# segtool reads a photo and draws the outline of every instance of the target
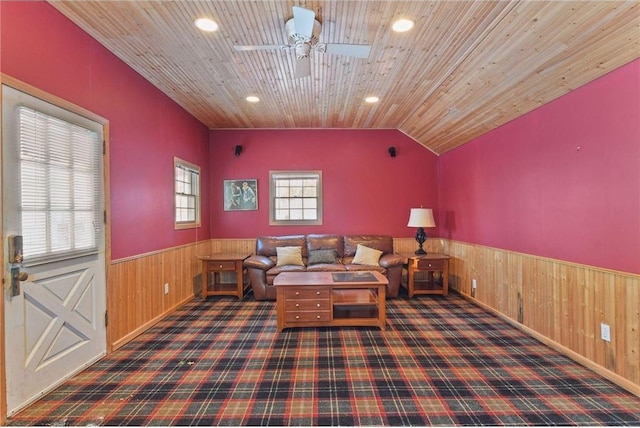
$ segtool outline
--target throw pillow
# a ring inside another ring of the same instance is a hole
[[[301,253],[302,247],[276,247],[277,255],[277,261],[276,266],[291,265],[295,265],[304,266]]]
[[[379,260],[383,253],[383,252],[378,250],[367,247],[361,244],[358,244],[355,256],[352,262],[353,264],[368,265],[379,266]]]
[[[309,250],[309,256],[308,261],[309,265],[316,264],[333,264],[337,263],[337,251],[333,249],[321,249],[317,250]]]

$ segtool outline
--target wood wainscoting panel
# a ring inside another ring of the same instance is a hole
[[[612,380],[637,394],[640,392],[640,275],[615,271],[455,241],[445,241],[445,253],[450,255],[450,287],[532,333],[538,338],[604,374]],[[611,342],[601,339],[601,322],[610,326]],[[472,278],[477,280],[477,288],[472,290]]]
[[[414,238],[393,238],[394,246],[394,251],[398,253],[414,253],[418,248],[418,244]],[[423,243],[423,248],[426,252],[431,253],[443,253],[445,248],[444,244],[445,240],[438,238],[429,238]]]
[[[117,349],[150,327],[200,292],[201,283],[201,265],[197,257],[211,252],[211,241],[202,241],[197,243],[176,247],[114,261],[108,267],[107,277],[108,309],[109,350]],[[165,294],[165,284],[168,284],[169,292]]]
[[[253,254],[255,252],[256,240],[255,238],[253,239],[215,239],[211,240],[211,251],[214,253],[223,253],[227,252],[236,253],[241,253],[245,252]]]

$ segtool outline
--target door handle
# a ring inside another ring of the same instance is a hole
[[[19,267],[11,267],[11,282],[10,295],[11,297],[18,296],[21,291],[20,282],[28,280],[29,275],[26,271],[21,271]]]
[[[27,272],[23,271],[18,271],[16,275],[15,276],[16,279],[23,282],[27,280],[29,275]]]

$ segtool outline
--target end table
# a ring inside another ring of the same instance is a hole
[[[413,253],[401,253],[402,256],[408,258],[407,269],[407,279],[406,284],[403,280],[403,284],[407,289],[410,298],[417,294],[434,294],[448,296],[449,257],[448,255],[433,253],[429,253],[425,255],[417,255]],[[420,272],[424,272],[427,276],[421,275],[415,275]]]
[[[237,296],[241,301],[244,294],[244,272],[243,263],[245,259],[249,257],[252,253],[217,253],[209,255],[197,257],[202,261],[202,298],[206,299],[207,296],[214,295],[224,295]],[[221,275],[224,272],[235,272],[236,276],[236,283],[221,283]]]

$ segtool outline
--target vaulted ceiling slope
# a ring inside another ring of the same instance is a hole
[[[349,128],[398,129],[439,155],[467,142],[574,89],[640,57],[640,1],[353,1],[324,0],[216,1],[65,1],[51,0],[51,4],[210,128]],[[286,45],[285,21],[292,17],[292,6],[300,6],[314,11],[322,26],[319,42],[372,45],[368,58],[355,58],[311,51],[311,76],[294,79],[295,55],[291,50],[236,51],[234,45]],[[218,32],[204,33],[194,27],[194,19],[207,15],[220,25]],[[417,24],[407,33],[394,33],[389,26],[399,16],[411,17]],[[380,102],[370,105],[362,100],[369,95],[379,96]],[[254,104],[244,101],[247,95],[257,95],[262,101]]]

